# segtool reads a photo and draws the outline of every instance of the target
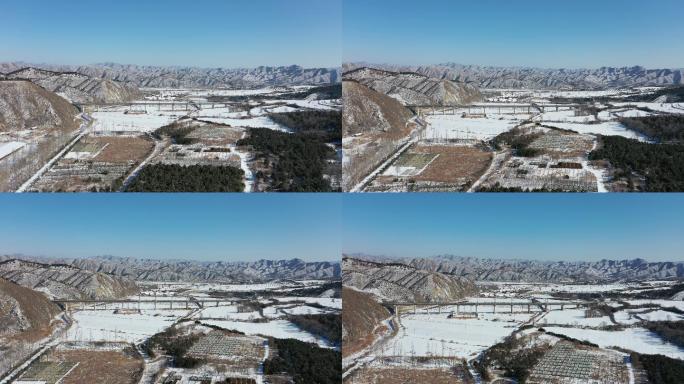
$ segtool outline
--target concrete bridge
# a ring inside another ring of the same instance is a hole
[[[236,112],[242,110],[239,106],[234,103],[228,102],[205,102],[183,101],[152,101],[146,102],[135,101],[131,102],[111,103],[92,103],[74,104],[82,111],[86,110],[90,112],[95,112],[105,110],[112,107],[127,107],[133,110],[166,111],[192,111],[202,109],[209,109],[234,107]]]
[[[526,301],[514,301],[496,300],[498,301],[480,302],[459,301],[451,302],[421,303],[397,302],[382,302],[381,304],[386,307],[396,315],[403,313],[424,313],[431,314],[452,313],[456,314],[463,313],[522,313],[543,312],[554,309],[558,309],[562,310],[568,308],[576,309],[588,306],[594,302],[588,301],[543,302],[538,300]]]
[[[476,104],[449,106],[425,105],[407,105],[408,108],[418,115],[425,114],[452,115],[459,114],[465,112],[469,114],[486,114],[488,110],[489,113],[506,114],[519,114],[542,113],[552,111],[572,110],[580,107],[581,104],[560,103],[548,104],[526,103],[474,103]]]
[[[99,300],[94,300],[86,299],[82,300],[74,299],[60,299],[52,300],[52,302],[61,306],[66,310],[95,310],[118,309],[143,309],[166,310],[189,309],[212,307],[217,307],[221,305],[226,305],[246,300],[244,299],[229,298],[223,299],[208,299],[189,298],[182,300],[160,299],[147,300],[125,299]]]

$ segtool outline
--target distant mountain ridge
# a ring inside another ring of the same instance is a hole
[[[640,66],[626,67],[605,67],[593,69],[549,69],[526,67],[503,67],[468,65],[453,63],[447,63],[434,65],[410,66],[383,64],[355,63],[348,63],[343,66],[345,71],[366,67],[370,67],[393,71],[412,71],[436,79],[449,80],[474,85],[482,89],[486,88],[539,89],[576,89],[589,90],[652,86],[675,86],[684,84],[684,69],[647,69]]]
[[[199,282],[261,282],[282,279],[328,279],[340,277],[340,263],[328,262],[306,262],[300,259],[282,260],[262,260],[251,262],[222,262],[175,260],[177,261],[128,258],[112,256],[99,256],[86,258],[28,258],[50,263],[57,263],[69,265],[85,270],[104,273],[137,281],[176,281]]]
[[[96,78],[105,79],[123,83],[138,87],[165,88],[254,88],[272,86],[318,85],[340,83],[340,68],[305,68],[296,65],[272,67],[268,66],[262,66],[254,68],[239,68],[235,69],[221,68],[173,67],[129,65],[112,63],[106,63],[87,65],[71,65],[29,64],[21,62],[12,62],[8,63],[0,63],[0,73],[8,73],[28,66],[55,71],[66,72],[74,72]]]
[[[366,67],[360,67],[343,73],[343,79],[349,81],[355,81],[377,92],[382,93],[397,100],[404,105],[459,105],[481,100],[481,94],[474,85],[447,79],[438,79],[413,71],[395,71]]]
[[[642,259],[626,260],[578,261],[547,261],[482,259],[449,255],[441,255],[430,258],[395,258],[355,255],[355,257],[381,262],[392,262],[405,264],[423,270],[436,272],[468,278],[477,281],[547,282],[587,282],[595,283],[625,281],[636,281],[666,279],[684,279],[684,262],[648,262]]]
[[[44,88],[49,91],[53,92],[74,103],[114,103],[130,101],[141,96],[141,94],[136,87],[112,80],[95,77],[76,72],[68,72],[48,70],[34,67],[24,67],[8,73],[3,76],[8,80],[28,80]]]
[[[124,297],[137,293],[138,289],[134,281],[113,276],[105,273],[86,270],[70,265],[54,263],[42,263],[34,261],[15,259],[8,259],[0,262],[0,277],[27,288],[44,293],[50,298],[69,299],[112,299]]]
[[[473,281],[466,277],[451,275],[436,271],[424,270],[404,263],[381,263],[348,257],[344,257],[342,262],[343,272],[343,285],[370,293],[382,300],[402,302],[440,302],[461,299],[478,291]]]

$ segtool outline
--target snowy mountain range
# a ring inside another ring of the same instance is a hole
[[[74,103],[116,103],[129,101],[141,96],[137,88],[123,83],[97,77],[93,77],[75,72],[59,72],[31,67],[25,67],[3,75],[8,80],[28,80],[44,88],[49,91],[54,92],[66,99]]]
[[[355,81],[377,92],[382,93],[395,99],[405,105],[457,105],[466,104],[480,99],[481,95],[477,88],[470,84],[443,79],[438,79],[414,72],[398,72],[362,67],[350,71],[346,71],[343,75],[344,80]]]
[[[112,276],[105,273],[85,270],[73,266],[62,264],[52,264],[16,259],[0,260],[0,277],[19,285],[44,293],[50,298],[69,299],[111,299],[123,297],[137,293],[138,289],[133,281]]]
[[[422,270],[435,272],[467,278],[477,281],[513,281],[536,282],[584,282],[593,283],[623,281],[641,281],[665,279],[684,279],[684,262],[648,262],[642,259],[626,260],[578,261],[548,261],[484,259],[447,255],[443,255],[427,258],[392,258],[363,255],[352,255],[356,257],[374,261],[401,263]]]
[[[255,68],[241,68],[235,69],[215,68],[179,67],[146,66],[105,63],[89,65],[71,65],[29,64],[21,62],[0,63],[0,73],[9,73],[25,67],[32,67],[61,72],[74,72],[96,78],[112,80],[138,87],[167,88],[257,88],[269,86],[320,85],[337,83],[341,81],[339,68],[304,68],[296,65],[272,67],[268,66],[262,66]]]
[[[626,67],[603,67],[595,69],[548,69],[524,67],[498,67],[456,64],[450,63],[422,66],[409,66],[382,64],[356,63],[348,63],[343,66],[345,72],[364,67],[370,67],[399,72],[407,71],[414,72],[436,79],[448,80],[475,85],[481,89],[487,88],[492,89],[577,89],[586,90],[650,86],[675,86],[684,84],[683,75],[684,69],[647,69],[640,66]]]
[[[300,259],[282,260],[262,260],[251,262],[230,262],[176,261],[128,258],[112,256],[102,256],[86,258],[48,258],[19,256],[23,259],[36,260],[47,263],[56,263],[70,265],[84,270],[100,272],[137,281],[174,281],[197,282],[260,282],[281,279],[324,279],[340,277],[340,263],[328,262],[306,262]]]
[[[349,257],[345,257],[342,262],[343,270],[343,286],[351,287],[370,293],[383,300],[406,302],[439,302],[460,299],[477,291],[473,281],[467,278],[434,271],[430,271],[399,263],[379,263]]]

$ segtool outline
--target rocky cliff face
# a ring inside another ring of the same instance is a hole
[[[24,79],[29,80],[48,90],[56,93],[68,100],[74,103],[114,103],[130,101],[141,96],[140,92],[133,86],[118,82],[102,78],[92,77],[82,73],[72,72],[59,72],[42,69],[27,67],[6,74],[7,79]]]
[[[477,88],[472,85],[454,82],[450,80],[433,78],[414,72],[395,72],[364,67],[344,72],[343,79],[356,81],[371,89],[396,99],[404,105],[461,105],[470,103],[481,99],[481,95]]]
[[[132,295],[138,292],[137,287],[133,281],[119,278],[103,273],[83,270],[72,266],[59,264],[46,264],[14,259],[0,262],[0,277],[27,288],[44,293],[50,298],[67,299],[114,299]]]
[[[59,96],[36,85],[29,81],[0,81],[0,132],[7,131],[15,131],[31,129],[44,129],[73,130],[78,128],[78,123],[75,118],[78,112],[74,106]]]
[[[371,65],[379,68],[396,71],[412,71],[436,79],[450,80],[462,83],[472,84],[480,88],[569,89],[591,90],[597,89],[622,88],[644,86],[674,86],[684,84],[682,76],[684,69],[647,69],[639,66],[629,67],[605,67],[594,69],[548,69],[517,67],[493,67],[448,63],[439,65],[421,66]],[[370,65],[365,63],[352,63],[345,65],[345,71]]]
[[[375,295],[383,300],[405,302],[416,302],[420,303],[441,302],[460,299],[477,291],[473,281],[459,276],[451,276],[446,274],[418,269],[412,266],[398,263],[377,263],[346,257],[343,260],[343,284]]]
[[[138,87],[167,88],[257,88],[269,86],[314,85],[340,83],[340,68],[304,68],[296,65],[275,67],[265,66],[254,68],[229,69],[223,68],[168,67],[127,65],[111,63],[102,64],[75,66],[51,65],[32,65],[45,69],[64,72],[68,71],[77,72],[94,78],[111,80]],[[5,63],[0,65],[0,72],[9,72],[28,65],[24,63]]]

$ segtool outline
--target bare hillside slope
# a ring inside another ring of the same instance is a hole
[[[475,284],[471,280],[461,277],[417,269],[408,265],[396,263],[379,263],[346,257],[343,260],[343,284],[373,294],[382,300],[414,303],[412,302],[423,303],[438,302],[461,299],[476,292]]]
[[[381,328],[383,321],[390,317],[390,312],[384,307],[378,303],[373,299],[372,295],[354,290],[343,286],[342,296],[344,305],[344,310],[342,313],[342,318],[343,356],[347,356],[365,348],[373,343],[378,334],[385,330]]]
[[[67,265],[51,265],[12,259],[0,263],[0,276],[22,286],[43,292],[51,298],[68,299],[111,299],[123,297],[135,294],[139,290],[133,281],[121,279],[103,273],[87,271]]]

